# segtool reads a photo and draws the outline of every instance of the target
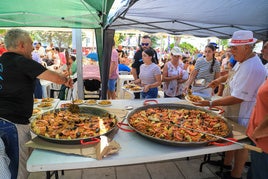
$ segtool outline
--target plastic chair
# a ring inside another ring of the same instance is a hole
[[[99,80],[93,79],[87,79],[85,80],[84,81],[85,95],[84,99],[100,99],[101,91],[101,82]]]
[[[131,72],[125,71],[119,71],[119,75],[129,75],[130,73]]]

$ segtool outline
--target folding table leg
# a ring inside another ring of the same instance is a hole
[[[46,171],[46,179],[51,179],[54,174],[55,174],[55,179],[59,179],[58,172],[59,171],[54,171],[50,173],[50,171]]]

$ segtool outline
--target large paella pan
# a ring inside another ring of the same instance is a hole
[[[71,113],[67,108],[63,108],[49,111],[42,114],[37,117],[31,121],[31,131],[39,137],[50,142],[64,144],[82,144],[89,141],[96,140],[100,135],[104,135],[110,133],[117,125],[117,120],[115,115],[110,113],[107,111],[102,109],[91,107],[80,107],[80,113]]]
[[[211,142],[214,142],[220,139],[207,134],[210,134],[223,137],[229,137],[231,133],[231,126],[227,122],[227,120],[218,114],[203,108],[190,105],[178,104],[154,104],[152,105],[144,106],[136,109],[130,112],[127,117],[128,123],[131,128],[141,135],[149,139],[159,143],[171,145],[182,146],[190,146],[207,145]]]

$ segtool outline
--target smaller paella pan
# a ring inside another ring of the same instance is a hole
[[[64,144],[81,144],[85,143],[89,141],[96,140],[99,136],[109,134],[113,130],[114,130],[117,124],[117,119],[115,115],[110,113],[107,111],[102,109],[91,107],[79,107],[80,111],[79,113],[72,113],[66,108],[62,108],[46,112],[38,116],[31,121],[31,131],[39,137],[47,141],[55,143]]]
[[[178,146],[192,146],[207,145],[212,142],[218,141],[220,139],[207,134],[223,137],[229,137],[232,131],[231,127],[227,122],[225,118],[215,113],[203,108],[190,105],[178,104],[169,104],[155,104],[141,107],[134,110],[129,113],[127,117],[128,123],[131,128],[138,133],[143,136],[149,139],[159,143]]]

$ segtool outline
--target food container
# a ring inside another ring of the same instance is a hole
[[[99,141],[99,137],[102,135],[107,135],[115,129],[117,125],[117,119],[115,115],[110,113],[107,111],[102,109],[91,107],[79,107],[80,111],[79,114],[73,114],[73,116],[67,112],[68,108],[62,108],[45,112],[32,120],[31,123],[31,131],[39,137],[47,141],[55,143],[64,144],[91,144],[92,140],[93,142]],[[75,133],[75,138],[71,135]],[[64,139],[60,137],[66,135]],[[69,119],[66,114],[67,114],[71,117]],[[68,132],[70,136],[67,138]],[[57,116],[61,115],[62,118]],[[46,123],[48,125],[42,125]],[[43,132],[40,130],[45,130]],[[101,123],[100,125],[97,123]]]

